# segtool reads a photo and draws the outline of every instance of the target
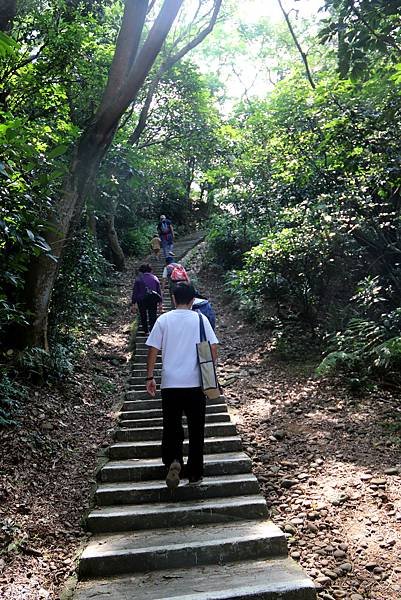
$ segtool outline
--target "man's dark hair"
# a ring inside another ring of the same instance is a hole
[[[195,290],[193,284],[182,283],[178,283],[174,288],[172,293],[175,299],[177,305],[188,305],[195,297]]]
[[[148,273],[152,272],[152,266],[151,268],[150,264],[142,264],[139,268],[139,272],[144,273]]]
[[[167,265],[168,265],[174,262],[174,258],[173,257],[169,255],[170,256],[167,256],[165,260],[166,264]]]

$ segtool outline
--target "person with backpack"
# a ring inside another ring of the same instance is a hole
[[[212,327],[213,331],[215,331],[216,325],[216,317],[215,312],[210,302],[207,297],[203,296],[197,291],[195,291],[195,298],[192,306],[192,310],[202,314],[207,317]]]
[[[133,288],[131,306],[131,313],[136,314],[136,305],[137,305],[143,329],[146,335],[152,329],[157,318],[157,311],[162,312],[162,297],[159,279],[152,273],[152,267],[148,264],[142,264],[139,268],[138,275],[135,280]]]
[[[174,261],[173,256],[168,256],[166,259],[166,265],[163,271],[162,276],[162,294],[163,296],[167,282],[171,297],[173,293],[174,287],[179,283],[189,283],[189,278],[187,273],[184,267],[179,263]]]
[[[188,478],[190,486],[201,484],[203,473],[204,433],[206,403],[205,395],[201,386],[201,379],[197,353],[197,346],[201,338],[200,318],[202,320],[206,339],[211,345],[213,361],[217,362],[217,348],[218,340],[205,316],[194,313],[191,309],[195,294],[193,285],[181,283],[174,288],[173,296],[176,309],[163,314],[158,318],[146,344],[148,348],[146,390],[154,398],[157,388],[154,378],[154,370],[158,353],[162,351],[162,368],[161,387],[163,422],[162,447],[162,461],[166,468],[166,484],[171,489],[175,489],[179,484],[182,477]],[[184,431],[182,421],[183,413],[186,416],[189,442],[187,462],[184,469],[183,452]]]
[[[170,256],[174,256],[173,251],[173,245],[175,236],[174,231],[171,220],[166,217],[165,215],[161,215],[157,228],[160,237],[163,253],[165,258],[170,255]]]

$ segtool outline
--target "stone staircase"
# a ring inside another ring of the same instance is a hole
[[[93,534],[79,561],[79,581],[75,596],[76,600],[230,600],[238,599],[262,600],[312,600],[317,598],[313,584],[295,562],[288,558],[286,538],[282,531],[267,518],[267,508],[256,479],[251,470],[251,460],[242,450],[241,442],[231,421],[224,397],[208,401],[205,437],[205,476],[200,487],[185,486],[185,480],[174,492],[168,489],[164,481],[165,471],[160,459],[162,422],[160,393],[150,400],[145,391],[146,355],[145,336],[138,332],[133,373],[129,381],[114,442],[108,449],[108,462],[100,469],[94,507],[86,518],[87,529]],[[176,256],[182,256],[200,240],[198,235],[176,244]],[[160,386],[161,364],[159,358],[155,378]],[[161,275],[162,261],[154,269],[157,276]],[[164,307],[171,308],[167,300]]]

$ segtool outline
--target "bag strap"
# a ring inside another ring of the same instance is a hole
[[[202,316],[200,312],[198,312],[199,319],[200,325],[200,342],[204,342],[207,341],[206,336],[204,324]]]

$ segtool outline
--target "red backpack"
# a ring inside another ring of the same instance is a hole
[[[171,281],[176,283],[178,282],[182,282],[184,281],[189,282],[189,278],[185,269],[181,264],[175,263],[171,263],[173,264],[168,265],[167,269],[168,273],[168,277]]]

